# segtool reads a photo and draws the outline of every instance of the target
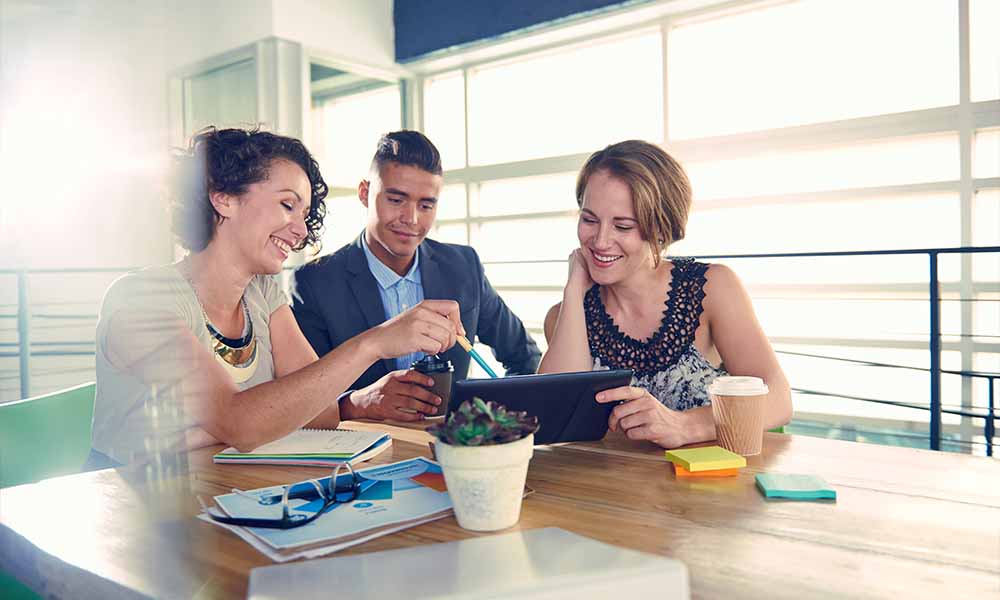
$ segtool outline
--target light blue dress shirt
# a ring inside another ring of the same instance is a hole
[[[405,276],[401,277],[378,259],[369,248],[366,239],[362,244],[369,268],[379,286],[379,292],[384,308],[386,321],[390,319],[421,302],[424,298],[424,292],[419,267],[419,247],[417,250],[412,267]],[[396,369],[408,369],[413,362],[424,357],[425,353],[418,352],[396,358]]]

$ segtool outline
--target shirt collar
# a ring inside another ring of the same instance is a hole
[[[366,237],[362,241],[362,246],[368,265],[369,269],[382,289],[387,289],[397,284],[399,281],[404,279],[418,285],[422,284],[419,268],[420,250],[418,246],[415,256],[413,264],[405,276],[400,276],[378,259],[371,250],[368,245]]]

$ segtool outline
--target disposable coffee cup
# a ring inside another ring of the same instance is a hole
[[[719,445],[735,453],[745,456],[760,455],[762,445],[764,426],[764,411],[768,388],[761,378],[742,376],[722,376],[715,379],[707,388],[712,404],[712,411]]]
[[[451,390],[453,367],[451,361],[432,355],[428,355],[423,358],[411,364],[411,368],[416,371],[429,376],[434,380],[434,384],[428,389],[442,399],[442,403],[437,407],[437,411],[432,416],[441,416],[446,413]]]

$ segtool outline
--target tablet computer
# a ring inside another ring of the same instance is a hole
[[[456,410],[461,403],[474,397],[504,405],[508,410],[525,411],[530,415],[538,417],[540,428],[535,434],[535,444],[597,440],[603,438],[607,431],[609,415],[616,403],[598,403],[594,397],[600,391],[629,385],[634,372],[630,370],[597,371],[515,376],[493,379],[468,379],[454,383],[448,408],[449,412]]]

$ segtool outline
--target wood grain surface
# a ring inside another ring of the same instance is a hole
[[[525,500],[518,529],[555,526],[613,544],[675,558],[688,565],[694,598],[911,597],[1000,598],[1000,461],[962,455],[767,433],[763,451],[736,477],[713,479],[676,479],[661,449],[612,435],[602,441],[535,448],[527,484],[536,491]],[[209,503],[212,495],[327,475],[324,469],[249,465],[214,465],[210,457],[221,448],[213,446],[176,457],[174,462],[69,476],[0,491],[0,568],[13,573],[45,596],[75,598],[150,597],[244,598],[250,569],[272,563],[229,532],[194,519],[199,510],[196,494]],[[753,475],[764,471],[821,475],[839,491],[837,501],[801,502],[766,499],[755,489]],[[448,518],[362,544],[341,554],[368,552],[476,537]],[[381,423],[352,422],[350,428],[390,431],[394,446],[366,465],[430,455],[426,431]]]

